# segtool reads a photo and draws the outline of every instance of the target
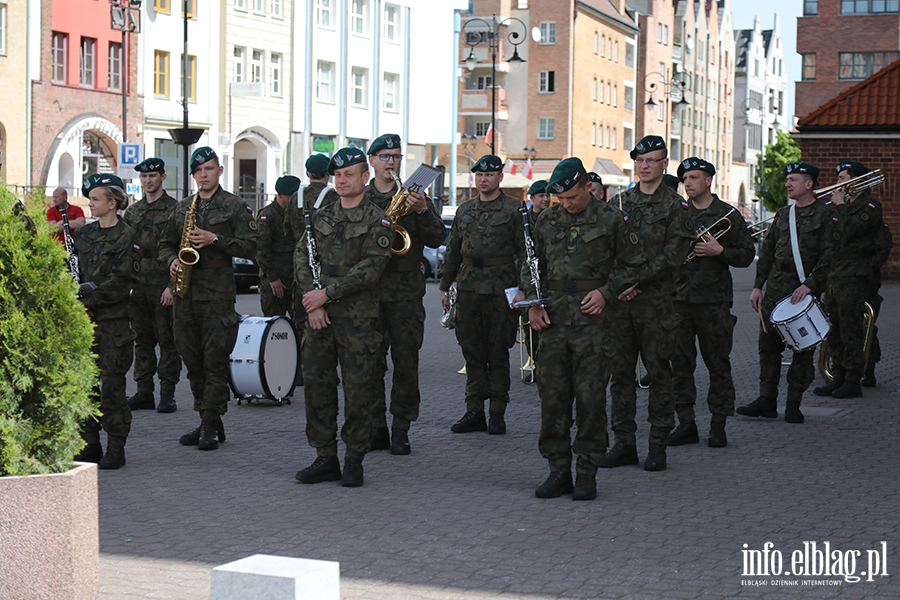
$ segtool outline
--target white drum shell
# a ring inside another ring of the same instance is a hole
[[[280,316],[269,317],[249,316],[245,315],[241,319],[234,348],[230,356],[231,387],[237,398],[268,398],[280,400],[290,395],[294,388],[294,382],[299,360],[299,355],[294,327],[289,318]]]
[[[790,295],[780,300],[771,314],[770,321],[779,333],[787,346],[795,352],[801,352],[814,347],[825,340],[831,328],[831,324],[827,316],[813,295],[809,295],[797,304],[790,304]]]

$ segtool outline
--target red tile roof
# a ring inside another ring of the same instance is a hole
[[[897,60],[877,72],[824,104],[799,120],[797,127],[799,131],[824,128],[887,128],[900,127],[900,60]]]

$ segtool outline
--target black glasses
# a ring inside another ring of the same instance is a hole
[[[402,161],[402,154],[377,154],[377,158],[383,162],[388,162],[392,160],[398,162]]]

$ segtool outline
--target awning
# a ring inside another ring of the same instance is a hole
[[[613,161],[608,159],[596,158],[592,171],[597,174],[602,178],[604,186],[614,185],[615,186],[627,187],[633,180],[623,172]]]

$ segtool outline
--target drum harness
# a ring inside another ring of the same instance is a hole
[[[801,285],[805,282],[806,276],[801,257],[799,247],[796,219],[796,204],[791,204],[789,211],[789,221],[791,244],[795,266]]]

